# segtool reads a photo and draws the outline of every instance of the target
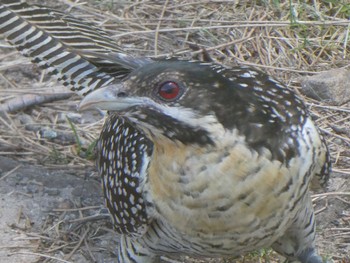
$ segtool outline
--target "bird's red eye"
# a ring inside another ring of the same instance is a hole
[[[181,90],[180,86],[175,82],[169,81],[161,84],[158,90],[158,93],[161,98],[167,100],[173,100],[177,98],[180,94]]]

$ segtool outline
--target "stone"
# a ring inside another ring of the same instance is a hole
[[[350,101],[350,71],[346,69],[336,69],[328,71],[313,76],[305,77],[302,81],[302,93],[309,97],[319,101],[324,101],[331,104],[336,105],[341,105],[346,103]]]

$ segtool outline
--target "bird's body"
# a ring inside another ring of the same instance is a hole
[[[224,68],[214,64],[176,61],[164,61],[148,65],[147,69],[135,71],[120,85],[108,87],[103,96],[97,96],[98,106],[103,105],[110,111],[114,106],[118,113],[112,111],[101,134],[99,168],[104,182],[107,204],[120,231],[128,241],[142,246],[151,256],[137,258],[135,262],[152,262],[157,255],[181,253],[197,257],[237,256],[259,248],[273,246],[281,253],[295,259],[302,256],[303,250],[314,245],[314,224],[313,211],[308,190],[313,175],[327,176],[328,172],[328,158],[326,147],[300,99],[291,91],[261,72],[246,68]],[[184,89],[178,99],[171,101],[162,100],[157,93],[158,88],[169,81],[179,84]],[[117,178],[127,193],[131,193],[124,181],[131,182],[135,191],[132,204],[137,219],[129,220],[133,213],[124,214],[125,206],[132,210],[129,196],[122,191],[112,192],[115,187],[110,178]],[[232,101],[224,108],[215,104],[221,100]],[[96,102],[96,95],[87,96],[82,103],[89,105],[92,97]],[[125,253],[120,255],[121,261],[129,262]],[[129,144],[132,133],[134,145]],[[132,180],[136,173],[138,181]],[[114,96],[115,101],[108,101]],[[112,126],[117,123],[118,128]]]
[[[143,198],[153,202],[145,207],[152,220],[148,225],[148,229],[139,241],[148,245],[156,254],[181,252],[188,255],[205,257],[236,256],[264,247],[268,247],[291,227],[296,216],[300,214],[302,209],[307,208],[311,216],[312,208],[308,201],[307,184],[304,180],[304,172],[310,169],[311,160],[304,162],[300,159],[294,161],[293,165],[287,168],[278,161],[271,161],[271,154],[261,155],[248,148],[242,137],[233,140],[238,134],[228,134],[222,136],[223,143],[209,148],[199,146],[191,147],[174,142],[158,142],[154,144],[152,156],[148,157],[147,182],[141,186],[146,194]],[[300,193],[296,195],[294,189],[300,189]],[[295,201],[301,203],[293,207]],[[284,189],[289,185],[290,191]],[[168,248],[162,251],[161,247]],[[293,179],[293,183],[288,182]]]
[[[112,216],[115,228],[120,235],[118,262],[154,263],[163,255],[187,255],[197,257],[214,257],[237,256],[264,247],[272,246],[275,250],[291,260],[298,260],[304,263],[322,263],[314,246],[315,230],[314,214],[309,193],[310,183],[325,186],[329,173],[329,155],[325,144],[301,100],[295,93],[267,75],[253,69],[242,67],[225,67],[214,63],[182,61],[174,59],[157,61],[147,58],[135,58],[121,53],[105,33],[61,13],[37,6],[33,7],[16,0],[4,0],[0,7],[0,31],[13,44],[27,56],[33,57],[37,63],[48,68],[74,90],[83,95],[95,89],[82,100],[81,108],[97,107],[109,111],[98,144],[98,168],[101,176],[106,205]],[[69,33],[57,30],[58,25],[68,27]],[[66,62],[56,51],[70,58]]]

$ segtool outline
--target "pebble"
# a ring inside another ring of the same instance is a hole
[[[310,97],[319,101],[323,101],[329,103],[333,105],[341,105],[350,101],[350,89],[349,85],[350,81],[350,71],[346,69],[336,69],[328,71],[313,76],[305,77],[302,81],[302,91],[306,96]]]

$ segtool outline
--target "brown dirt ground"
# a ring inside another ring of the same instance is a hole
[[[79,97],[73,97],[69,100],[56,102],[34,107],[18,112],[0,115],[0,263],[41,262],[115,262],[116,236],[111,229],[111,224],[104,208],[98,179],[94,166],[93,153],[88,149],[97,137],[103,121],[103,114],[90,112],[77,113],[75,109],[79,101]],[[344,43],[348,25],[344,21],[343,11],[322,1],[295,3],[292,7],[300,21],[312,21],[306,27],[302,22],[294,28],[290,26],[289,1],[264,2],[254,1],[132,1],[89,1],[84,6],[67,0],[45,1],[47,5],[69,12],[95,22],[109,31],[128,52],[151,56],[174,54],[186,56],[196,56],[192,46],[205,47],[213,58],[227,65],[238,64],[253,65],[267,72],[300,92],[300,78],[308,74],[350,65],[349,49]],[[350,132],[350,103],[336,106],[304,97],[316,121],[326,135],[335,167],[326,194],[314,197],[317,214],[318,235],[317,244],[321,254],[335,262],[350,263]],[[52,88],[64,89],[2,41],[0,45],[0,101],[4,102],[16,96],[32,92],[50,93]],[[284,262],[281,258],[268,249],[238,259],[216,260],[209,262]],[[66,117],[71,120],[81,143],[81,150],[77,145],[77,138]],[[334,24],[317,24],[325,20]],[[189,259],[183,259],[184,262],[194,262]]]

